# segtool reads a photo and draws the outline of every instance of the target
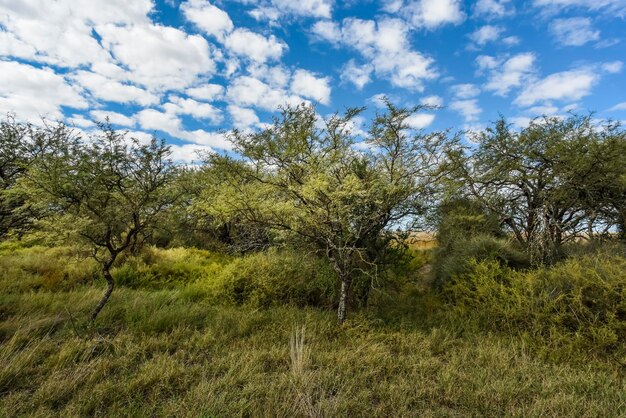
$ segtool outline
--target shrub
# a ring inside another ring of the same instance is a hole
[[[244,256],[234,260],[223,269],[213,285],[215,297],[223,302],[238,304],[251,304],[255,306],[281,305],[286,304],[324,306],[332,305],[335,299],[337,281],[335,273],[327,263],[316,257],[300,251],[271,249],[267,251]]]
[[[118,285],[133,288],[155,289],[170,288],[188,285],[202,279],[214,278],[223,267],[231,258],[226,255],[204,250],[180,248],[166,249],[160,249],[152,247],[145,247],[139,255],[126,257],[119,266],[113,269],[112,273]]]
[[[76,254],[71,248],[65,247],[52,248],[39,246],[27,247],[14,246],[10,251],[0,251],[0,285],[6,293],[46,290],[62,291],[71,289],[84,284],[91,283],[94,279],[99,277],[99,271],[94,260],[90,259],[85,259]]]
[[[435,250],[434,268],[435,280],[436,287],[440,288],[454,276],[458,276],[470,272],[474,269],[476,261],[495,261],[504,266],[516,269],[522,269],[528,267],[530,263],[528,258],[524,252],[516,248],[514,244],[508,240],[486,235],[479,235],[474,237],[449,243],[447,247]]]
[[[539,350],[553,358],[576,357],[591,353],[600,356],[614,355],[624,348],[618,343],[626,338],[626,278],[623,273],[626,269],[626,259],[618,256],[594,255],[565,261],[550,267],[525,271],[515,271],[495,260],[469,261],[470,270],[454,276],[444,287],[443,294],[450,308],[450,313],[458,318],[470,319],[474,325],[496,331],[506,330],[522,334],[535,344]]]

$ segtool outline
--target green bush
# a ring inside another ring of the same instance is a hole
[[[235,259],[223,269],[212,285],[215,297],[221,302],[259,306],[281,305],[285,304],[323,306],[333,305],[335,298],[337,281],[335,273],[329,265],[319,258],[300,251],[290,250],[269,250]]]
[[[95,261],[91,259],[85,259],[74,252],[70,247],[58,247],[52,248],[39,246],[27,247],[14,246],[9,251],[6,245],[0,252],[0,284],[4,292],[11,293],[17,292],[53,290],[58,291],[68,290],[86,284],[91,283],[94,279],[99,277],[99,270]]]
[[[591,354],[601,356],[625,354],[621,343],[626,337],[626,258],[618,256],[594,255],[565,261],[550,267],[525,271],[516,271],[495,260],[469,261],[470,271],[452,277],[444,288],[443,293],[452,314],[460,318],[469,319],[478,326],[497,331],[505,330],[525,336],[547,355],[556,358],[568,358]]]
[[[171,288],[188,285],[197,281],[216,277],[230,259],[228,255],[203,250],[183,248],[161,249],[150,247],[145,247],[138,256],[130,256],[122,259],[120,265],[113,269],[112,273],[117,284],[125,287],[151,289]]]
[[[486,261],[490,260],[495,261],[504,266],[516,269],[520,269],[527,268],[530,264],[529,260],[524,252],[516,248],[514,244],[509,240],[486,235],[478,235],[468,239],[458,240],[448,244],[447,248],[438,248],[435,252],[434,264],[435,284],[439,289],[448,282],[452,277],[462,275],[473,270],[475,261]]]

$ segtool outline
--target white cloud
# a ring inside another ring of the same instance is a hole
[[[208,132],[200,129],[189,131],[183,129],[181,119],[173,113],[167,112],[163,112],[153,109],[144,109],[136,114],[135,117],[143,129],[165,132],[173,137],[197,144],[214,148],[228,149],[232,149],[232,144],[225,138],[224,134],[215,132]]]
[[[222,122],[222,111],[208,103],[204,103],[191,99],[187,99],[176,96],[169,96],[169,102],[163,105],[163,108],[169,113],[177,115],[180,114],[189,115],[199,119],[206,119],[216,124]]]
[[[90,91],[91,95],[96,98],[107,101],[119,103],[135,103],[141,105],[151,105],[159,102],[159,97],[141,88],[128,84],[117,81],[99,74],[87,71],[79,71],[71,75],[71,78],[80,85]]]
[[[208,101],[218,100],[222,97],[225,90],[223,86],[216,84],[205,84],[199,86],[186,89],[185,93],[190,96],[197,99]]]
[[[600,31],[594,29],[590,18],[576,18],[565,18],[555,19],[550,25],[550,31],[559,43],[566,46],[581,46],[600,39]]]
[[[622,111],[626,110],[626,102],[622,102],[620,103],[619,103],[610,108],[609,111]]]
[[[478,121],[478,116],[483,112],[479,105],[477,99],[469,99],[467,100],[456,100],[451,102],[450,108],[460,113],[463,117],[466,123],[474,123]]]
[[[192,131],[183,131],[178,134],[178,137],[196,144],[216,148],[228,150],[232,150],[232,143],[228,141],[225,134],[220,132],[209,132],[199,129]]]
[[[254,110],[233,105],[229,105],[228,110],[230,114],[233,121],[233,127],[240,129],[246,129],[252,126],[254,126],[260,123],[260,120],[254,111]]]
[[[533,5],[537,7],[543,8],[546,13],[555,13],[563,9],[580,8],[592,11],[600,11],[609,14],[621,16],[626,16],[626,2],[623,0],[534,0]]]
[[[201,35],[189,35],[177,29],[165,26],[153,25],[118,26],[109,24],[97,28],[103,43],[121,63],[130,69],[129,79],[134,82],[143,85],[152,90],[163,90],[184,88],[194,83],[202,76],[207,76],[211,75],[215,67],[208,42]]]
[[[373,68],[370,64],[360,65],[356,64],[352,58],[343,68],[341,74],[341,78],[342,82],[349,82],[353,84],[359,91],[367,84],[371,81],[371,75]]]
[[[117,125],[131,127],[133,127],[136,123],[135,119],[119,113],[111,111],[94,110],[89,113],[96,121],[100,122],[104,122],[108,118],[111,123]]]
[[[148,0],[127,1],[123,0],[59,0],[54,2],[53,8],[47,0],[21,0],[19,1],[3,1],[0,5],[0,27],[13,35],[4,35],[2,40],[9,42],[8,46],[0,47],[4,52],[10,52],[20,57],[63,67],[76,67],[80,65],[86,65],[95,60],[105,60],[109,58],[107,52],[102,49],[92,34],[93,26],[105,24],[115,24],[146,23],[148,14],[152,7],[152,2]]]
[[[181,145],[171,145],[171,159],[176,162],[188,163],[197,162],[201,160],[203,154],[212,153],[213,151],[211,147],[197,144],[185,144]]]
[[[534,53],[521,53],[505,60],[498,60],[491,57],[480,57],[476,60],[480,70],[489,70],[489,79],[485,86],[486,90],[491,91],[500,96],[506,96],[512,89],[520,86],[530,78],[535,70],[534,65],[536,58]]]
[[[416,113],[406,118],[405,122],[410,128],[415,129],[422,129],[427,127],[435,120],[435,115],[431,114],[421,113]]]
[[[284,90],[275,88],[253,77],[245,76],[235,78],[229,86],[226,94],[231,103],[244,107],[258,107],[265,110],[274,111],[281,105],[289,104],[296,105],[301,103],[305,100],[298,96],[289,94]]]
[[[93,121],[86,119],[84,116],[77,114],[67,118],[67,121],[70,125],[82,128],[90,128],[95,126],[95,123]]]
[[[341,34],[341,43],[358,51],[372,68],[374,73],[379,77],[385,77],[395,86],[419,91],[423,90],[423,82],[437,77],[436,71],[432,68],[434,61],[420,53],[411,49],[409,39],[409,28],[402,20],[386,18],[379,21],[350,18],[343,19],[341,28],[337,27]],[[323,39],[337,43],[335,31],[325,32],[319,30],[316,34]],[[365,82],[362,73],[359,82]]]
[[[293,93],[319,102],[323,104],[329,104],[330,100],[331,89],[329,85],[329,78],[325,77],[316,77],[312,72],[300,69],[294,73],[290,88]]]
[[[476,85],[467,83],[465,84],[458,84],[451,87],[452,92],[457,98],[464,99],[472,98],[480,94],[480,89]]]
[[[606,72],[610,74],[617,74],[621,72],[623,67],[623,62],[619,61],[615,61],[613,62],[602,63],[601,68]]]
[[[439,107],[443,106],[443,100],[440,96],[432,95],[433,96],[428,96],[421,99],[420,102],[421,104],[429,106],[434,106]]]
[[[182,3],[180,8],[187,20],[195,24],[195,26],[207,34],[214,36],[219,40],[223,40],[225,35],[231,32],[234,28],[233,22],[227,13],[205,0],[189,0]]]
[[[250,31],[246,29],[239,28],[227,36],[224,43],[225,47],[237,55],[246,57],[254,61],[261,63],[272,60],[276,60],[280,58],[285,50],[288,49],[287,45],[272,35],[267,38],[259,34]]]
[[[248,3],[257,5],[249,14],[257,20],[262,20],[275,21],[285,16],[305,17],[314,18],[331,18],[334,0],[300,0],[296,1],[290,0],[256,0]]]
[[[599,78],[598,74],[592,69],[579,69],[555,73],[527,85],[523,88],[519,96],[515,99],[514,103],[523,106],[530,106],[538,102],[549,100],[566,100],[573,101],[578,100],[585,96],[590,94],[592,87],[598,82]]]
[[[405,18],[415,27],[424,27],[428,29],[433,29],[446,24],[459,24],[465,19],[465,15],[462,9],[462,2],[459,0],[408,0],[404,2],[393,2],[393,7],[386,10],[396,9],[399,14]]]
[[[479,0],[475,3],[473,11],[475,16],[488,18],[489,19],[496,19],[504,17],[510,15],[514,13],[514,8],[510,0]]]
[[[182,129],[182,123],[179,117],[171,113],[163,112],[153,109],[144,109],[136,114],[135,117],[142,129],[160,131],[165,132],[175,137],[179,135]]]
[[[69,84],[62,76],[57,74],[51,68],[37,68],[30,65],[14,62],[0,61],[0,110],[0,114],[5,114],[11,112],[15,113],[18,118],[35,122],[39,122],[41,117],[61,120],[63,116],[62,107],[70,107],[76,109],[84,109],[89,105],[78,88]]]
[[[488,43],[497,41],[505,30],[501,26],[485,25],[475,31],[469,35],[470,39],[478,46],[483,46]]]
[[[282,65],[266,66],[268,65],[252,65],[247,67],[249,75],[263,81],[273,87],[278,88],[286,88],[292,77],[291,71]]]
[[[339,26],[336,22],[329,20],[322,20],[317,22],[312,26],[311,31],[314,36],[320,39],[333,43],[340,43],[342,40],[342,34]]]

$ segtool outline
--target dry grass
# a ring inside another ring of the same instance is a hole
[[[462,416],[567,417],[624,416],[626,412],[626,386],[620,364],[590,362],[586,364],[550,363],[532,354],[521,340],[504,336],[468,332],[461,324],[429,321],[427,296],[408,291],[391,303],[352,314],[345,327],[337,327],[334,311],[284,306],[257,309],[250,306],[219,306],[184,287],[159,290],[119,288],[103,312],[96,330],[82,322],[102,291],[94,286],[85,286],[68,291],[22,291],[18,286],[0,294],[0,416],[131,416],[224,417],[277,416],[358,416],[377,417],[402,416]],[[11,278],[0,277],[6,284]]]

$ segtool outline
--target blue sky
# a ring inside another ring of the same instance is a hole
[[[502,114],[521,127],[535,116],[595,111],[598,118],[626,119],[626,0],[378,0],[258,0],[207,1],[203,0],[0,0],[0,112],[37,123],[42,117],[64,121],[86,132],[106,116],[118,127],[143,140],[153,133],[170,141],[176,160],[190,161],[198,150],[229,150],[223,131],[235,127],[245,130],[263,129],[279,104],[313,102],[321,116],[353,106],[369,106],[362,120],[356,120],[355,129],[367,130],[367,118],[380,104],[379,98],[384,94],[400,105],[437,104],[444,109],[423,113],[409,120],[413,127],[428,129],[479,129]]]

